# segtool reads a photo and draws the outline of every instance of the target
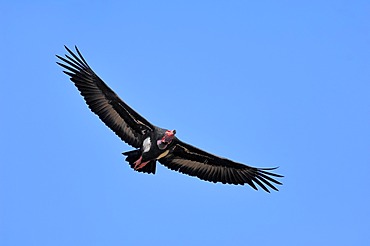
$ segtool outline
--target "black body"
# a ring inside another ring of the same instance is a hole
[[[228,159],[211,154],[181,141],[176,136],[172,141],[165,149],[159,149],[156,142],[163,137],[163,135],[166,130],[153,125],[135,111],[124,102],[97,76],[84,59],[76,46],[77,55],[66,47],[68,54],[64,57],[56,56],[65,63],[56,62],[61,66],[66,69],[65,73],[70,76],[70,78],[82,95],[91,111],[98,115],[98,117],[124,141],[137,149],[123,153],[132,168],[135,161],[142,155],[143,160],[151,160],[147,165],[136,171],[155,174],[157,160],[162,164],[170,169],[208,181],[239,185],[247,184],[257,190],[256,184],[269,193],[267,186],[275,190],[279,190],[272,183],[280,185],[282,184],[274,178],[281,178],[282,176],[271,172],[274,168],[257,168],[238,163]],[[143,142],[149,135],[151,138],[151,150],[147,153],[143,153]]]
[[[142,156],[142,160],[143,162],[151,160],[151,162],[141,169],[137,169],[136,171],[147,173],[151,173],[155,174],[156,166],[156,161],[159,156],[164,153],[167,149],[160,149],[157,145],[157,141],[161,139],[164,134],[166,130],[161,128],[157,127],[154,126],[154,131],[148,131],[144,136],[143,134],[143,139],[150,138],[151,146],[150,150],[147,152],[143,152],[143,146],[142,146],[138,149],[121,153],[126,156],[127,156],[126,160],[130,165],[133,169],[134,167],[134,162],[140,158],[140,156]]]

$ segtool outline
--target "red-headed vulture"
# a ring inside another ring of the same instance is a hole
[[[175,136],[176,130],[168,130],[155,126],[135,111],[119,98],[113,90],[109,88],[105,82],[95,74],[76,47],[76,54],[66,47],[67,53],[65,57],[57,56],[61,61],[56,63],[65,69],[64,73],[68,75],[81,94],[89,108],[119,137],[125,142],[136,149],[124,153],[126,160],[135,171],[155,174],[157,161],[170,169],[211,182],[221,182],[224,184],[242,185],[247,184],[257,190],[257,185],[269,193],[269,189],[279,190],[274,186],[282,184],[276,179],[284,176],[272,172],[275,168],[257,168],[246,165],[221,157],[214,155],[182,141]]]

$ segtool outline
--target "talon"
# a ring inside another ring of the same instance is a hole
[[[140,156],[140,158],[136,161],[134,162],[135,166],[134,164],[134,170],[138,170],[144,167],[146,167],[144,166],[150,162],[148,161],[144,162],[140,162],[142,161],[142,156]]]
[[[140,158],[134,162],[135,166],[134,164],[134,169],[137,170],[140,165],[142,160],[142,156],[140,156]]]
[[[147,163],[148,165],[149,161],[146,162],[144,162],[140,164],[136,167],[135,166],[135,170],[137,170],[141,169],[146,166]]]

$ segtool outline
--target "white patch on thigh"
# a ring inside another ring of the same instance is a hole
[[[149,137],[145,139],[143,143],[143,152],[148,152],[150,150],[151,146],[151,142],[150,137]]]

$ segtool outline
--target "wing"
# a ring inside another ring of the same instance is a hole
[[[269,172],[277,168],[255,168],[220,157],[213,155],[181,141],[179,139],[175,138],[168,154],[158,161],[170,169],[192,176],[195,176],[203,180],[209,181],[214,183],[219,182],[230,184],[241,185],[248,184],[252,187],[257,190],[256,184],[269,193],[267,186],[277,191],[278,190],[272,183],[280,185],[283,184],[273,178],[274,177],[279,178],[283,176]]]
[[[65,47],[69,54],[65,54],[65,58],[57,55],[57,57],[65,63],[56,62],[57,64],[68,70],[63,72],[71,77],[70,79],[81,93],[91,111],[98,115],[98,117],[124,141],[134,147],[137,148],[141,147],[142,139],[143,134],[147,131],[153,131],[154,126],[137,113],[118,97],[93,71],[82,56],[77,47],[75,47],[78,55],[75,54],[65,46]]]

